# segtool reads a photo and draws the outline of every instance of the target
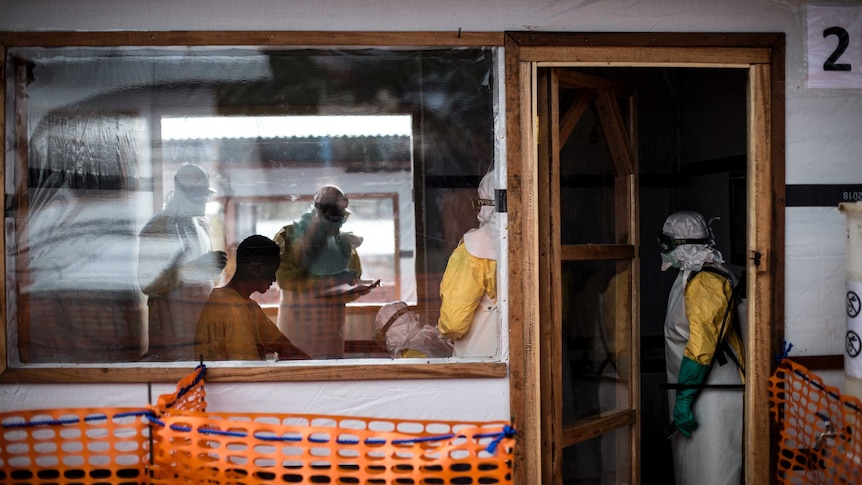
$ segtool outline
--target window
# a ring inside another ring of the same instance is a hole
[[[210,287],[225,285],[234,271],[236,246],[252,233],[274,238],[281,228],[299,221],[313,206],[314,193],[325,184],[337,185],[348,196],[350,213],[340,230],[363,238],[357,250],[364,279],[381,280],[381,287],[345,305],[344,354],[337,362],[362,357],[389,362],[389,353],[373,344],[376,311],[386,303],[404,300],[425,324],[436,325],[440,307],[439,286],[448,259],[464,232],[478,224],[470,202],[481,179],[498,157],[495,139],[499,60],[496,46],[339,48],[232,46],[115,46],[106,33],[93,47],[62,47],[62,37],[54,37],[57,47],[39,43],[7,46],[6,109],[6,146],[6,239],[7,365],[11,370],[33,368],[33,364],[87,364],[87,368],[118,366],[151,369],[154,362],[197,361],[192,353],[153,355],[153,347],[191,346],[194,336],[188,332],[168,335],[153,323],[153,295],[170,279],[194,278],[201,285],[177,297],[185,303],[207,296]],[[157,270],[157,260],[191,261],[198,245],[228,254],[226,270],[216,276]],[[210,189],[203,212],[188,228],[157,215],[185,202],[177,198],[198,182]],[[253,296],[274,323],[279,319],[281,292],[275,283],[268,291]],[[146,248],[142,234],[153,225],[176,236],[176,249],[160,238],[156,257]],[[181,175],[189,163],[201,168],[203,175]]]
[[[208,204],[206,212],[210,219],[222,221],[213,237],[232,250],[248,234],[262,234],[272,238],[287,222],[299,220],[314,203],[304,178],[337,183],[348,195],[350,215],[342,230],[363,237],[361,253],[363,272],[383,281],[381,288],[349,304],[384,304],[391,301],[402,301],[416,305],[415,249],[416,245],[414,219],[412,145],[413,117],[409,114],[350,115],[310,115],[286,116],[164,116],[161,121],[162,159],[172,159],[180,163],[192,162],[217,173],[215,183],[226,197],[214,197]],[[277,306],[279,302],[278,285],[273,285],[265,295],[251,295],[264,306]],[[257,166],[246,163],[218,163],[225,159],[240,161],[257,157],[285,166],[274,173],[273,165]],[[170,170],[163,170],[162,185],[168,188],[173,182],[170,176],[180,167],[176,162]],[[371,171],[346,166],[360,160],[380,166]]]

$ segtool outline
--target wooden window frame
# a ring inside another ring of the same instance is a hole
[[[11,47],[185,46],[324,47],[405,47],[414,48],[503,46],[503,33],[461,32],[323,32],[213,31],[173,31],[169,32],[0,32],[0,72],[5,80],[7,50]],[[274,381],[289,382],[363,380],[485,378],[504,378],[509,374],[506,361],[476,362],[404,363],[383,358],[379,363],[352,363],[346,359],[337,363],[268,365],[248,364],[209,366],[206,379],[211,382],[261,382]],[[6,278],[0,284],[0,308],[4,316],[0,325],[0,383],[124,383],[177,382],[194,367],[194,363],[166,364],[127,363],[108,366],[99,364],[42,364],[32,367],[10,367],[8,363],[6,317]],[[6,85],[4,80],[0,94],[0,131],[5,142],[6,132],[5,106]],[[6,155],[4,150],[0,155],[0,164],[5,167]],[[0,242],[4,255],[6,250],[5,235]],[[0,259],[0,268],[6,273],[5,259]],[[4,169],[0,174],[0,182],[6,183]],[[26,146],[26,140],[18,140],[17,146]]]
[[[748,250],[752,259],[756,252],[761,264],[749,272],[747,296],[763,303],[749,313],[749,321],[767,323],[750,326],[747,365],[750,371],[745,410],[746,427],[746,483],[768,483],[775,448],[765,380],[773,368],[772,356],[783,340],[784,296],[783,292],[784,268],[784,33],[618,33],[453,32],[347,32],[188,31],[171,32],[0,32],[0,54],[5,60],[8,47],[27,46],[195,45],[435,47],[502,46],[505,52],[505,78],[508,232],[509,329],[510,351],[509,362],[480,363],[345,365],[208,368],[208,381],[327,381],[369,379],[396,379],[509,378],[511,415],[519,434],[514,466],[514,484],[541,483],[539,357],[537,257],[538,253],[535,161],[530,149],[536,138],[527,88],[531,81],[531,63],[575,56],[585,62],[631,62],[631,52],[638,50],[644,63],[680,63],[691,67],[733,63],[753,66],[750,89],[771,94],[754,98],[750,104],[749,129],[761,134],[769,141],[749,151],[749,218],[756,217],[758,231],[749,233]],[[188,373],[189,367],[107,367],[81,365],[32,369],[11,369],[7,365],[5,317],[0,325],[0,383],[175,382]],[[0,309],[6,314],[6,280],[0,282]],[[751,160],[766,160],[766,169],[753,174]],[[5,112],[5,82],[0,97],[0,111]],[[5,116],[0,118],[0,130],[5,141]],[[5,151],[0,153],[0,163],[5,164]],[[0,243],[5,253],[5,237]],[[5,275],[5,259],[0,264]],[[5,170],[0,178],[5,183]]]
[[[507,32],[505,40],[508,167],[507,171],[509,234],[509,319],[510,341],[523,344],[510,346],[511,410],[514,424],[523,438],[516,449],[514,483],[541,483],[543,458],[541,349],[545,344],[539,323],[540,237],[537,197],[540,180],[535,150],[537,139],[536,113],[531,96],[536,66],[573,65],[680,67],[733,67],[748,69],[748,190],[747,293],[749,301],[746,364],[745,433],[745,483],[770,483],[777,456],[777,429],[769,413],[768,379],[775,367],[774,356],[784,336],[784,198],[785,188],[784,33],[573,33]],[[635,453],[631,466],[638,470],[640,461]],[[640,474],[636,471],[634,483],[640,483]]]

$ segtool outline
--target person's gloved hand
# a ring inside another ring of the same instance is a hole
[[[218,250],[216,251],[212,251],[208,253],[211,259],[212,266],[217,273],[222,271],[225,267],[227,262],[227,254],[223,251]]]
[[[204,254],[190,263],[190,268],[202,277],[207,278],[216,276],[225,268],[227,260],[227,254],[223,251],[211,251]]]
[[[198,260],[202,265],[202,268],[211,270],[216,274],[220,272],[225,268],[227,260],[226,252],[218,250],[220,251],[211,251],[201,256]]]
[[[673,416],[676,426],[680,433],[687,437],[691,437],[691,433],[698,428],[698,424],[694,417],[692,407],[695,397],[701,390],[697,388],[688,388],[684,389],[677,389],[676,400],[675,406],[673,412]],[[708,371],[709,367],[705,365],[701,365],[687,357],[683,357],[678,378],[678,383],[688,385],[698,385],[702,384]]]

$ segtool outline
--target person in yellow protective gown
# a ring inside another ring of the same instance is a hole
[[[500,354],[500,327],[496,300],[497,296],[496,264],[500,230],[494,219],[493,170],[481,179],[478,190],[479,198],[474,201],[474,205],[479,208],[477,216],[480,227],[466,232],[449,259],[440,285],[441,309],[437,327],[441,334],[453,341],[453,357],[494,357]]]
[[[664,331],[667,381],[678,386],[668,394],[671,418],[679,432],[671,436],[676,485],[737,485],[741,483],[742,467],[743,391],[737,388],[709,388],[715,385],[741,385],[744,377],[744,354],[742,338],[732,323],[733,317],[733,289],[737,278],[724,263],[721,253],[716,249],[711,229],[702,215],[692,211],[682,211],[669,215],[658,238],[663,271],[673,268],[680,270],[669,295]],[[723,330],[727,345],[717,347]]]
[[[267,353],[275,352],[279,360],[309,359],[308,355],[297,348],[283,335],[255,301],[250,298],[254,292],[265,293],[275,280],[275,272],[280,263],[279,246],[265,236],[253,235],[241,242],[237,249],[235,274],[224,287],[215,288],[203,309],[197,325],[195,337],[195,353],[204,360],[264,360]]]
[[[341,189],[333,185],[325,185],[316,191],[311,208],[297,221],[284,227],[275,235],[274,240],[281,249],[281,265],[277,272],[277,283],[281,290],[281,298],[277,321],[279,329],[289,337],[292,341],[315,359],[335,359],[344,357],[345,313],[345,304],[367,294],[369,290],[352,292],[344,295],[322,296],[320,292],[344,284],[356,284],[363,273],[357,250],[364,240],[359,236],[341,232],[341,228],[350,214],[348,197]]]

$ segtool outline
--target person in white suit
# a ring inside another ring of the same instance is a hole
[[[658,239],[662,262],[662,272],[674,267],[680,271],[669,294],[664,330],[667,380],[677,388],[669,391],[668,399],[672,422],[678,432],[671,435],[676,485],[740,485],[742,469],[743,392],[739,389],[709,387],[716,385],[741,385],[744,377],[744,353],[742,336],[733,321],[735,314],[733,289],[738,279],[724,263],[721,253],[716,249],[713,235],[708,223],[700,213],[680,210],[666,219]]]

